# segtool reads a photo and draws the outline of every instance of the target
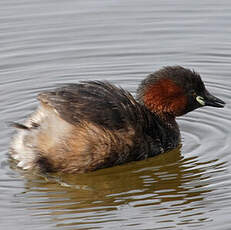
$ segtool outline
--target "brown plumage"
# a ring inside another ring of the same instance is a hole
[[[18,166],[27,169],[35,168],[48,172],[60,171],[70,173],[76,173],[85,172],[120,164],[134,160],[141,160],[161,153],[177,147],[180,141],[180,132],[174,117],[184,114],[205,105],[224,107],[224,102],[208,93],[199,75],[182,67],[176,66],[174,67],[166,67],[148,76],[140,85],[137,91],[137,100],[128,92],[107,82],[94,81],[75,84],[69,84],[57,89],[41,93],[38,97],[40,104],[38,108],[24,124],[14,123],[14,126],[20,130],[13,140],[11,150],[12,157],[18,161]]]

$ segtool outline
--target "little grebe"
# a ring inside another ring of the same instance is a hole
[[[179,66],[164,68],[148,76],[141,83],[137,91],[137,100],[128,92],[107,82],[95,81],[89,81],[76,84],[69,84],[57,89],[38,94],[40,105],[37,109],[24,124],[13,123],[19,130],[12,143],[11,152],[12,157],[18,161],[18,166],[24,169],[36,168],[48,172],[54,172],[58,171],[72,173],[85,172],[121,164],[126,162],[145,159],[175,148],[180,144],[180,133],[175,118],[202,106],[225,107],[223,101],[211,95],[205,87],[199,75],[195,72]]]

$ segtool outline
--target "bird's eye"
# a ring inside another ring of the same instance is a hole
[[[194,91],[192,91],[192,96],[196,98],[197,96],[196,92]]]
[[[203,106],[205,105],[205,101],[203,97],[199,96],[196,97],[197,102]]]
[[[195,98],[196,98],[197,94],[194,90],[190,90],[189,92],[189,96],[190,95]]]

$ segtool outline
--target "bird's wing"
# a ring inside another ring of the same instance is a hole
[[[139,119],[144,119],[139,117],[142,109],[140,104],[136,102],[132,95],[128,92],[107,82],[95,81],[85,82],[77,84],[69,84],[57,89],[43,92],[38,95],[38,99],[44,104],[51,108],[63,119],[71,124],[75,125],[83,121],[92,122],[109,129],[119,129],[125,127],[125,125],[130,124],[135,125]]]

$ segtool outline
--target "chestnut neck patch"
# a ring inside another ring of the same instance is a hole
[[[147,86],[147,88],[144,93],[143,100],[145,106],[153,112],[157,113],[159,116],[163,117],[167,114],[176,117],[174,116],[179,116],[183,114],[187,103],[187,97],[184,92],[182,88],[179,86],[173,81],[170,79],[164,78],[159,80],[153,84],[149,86]]]

